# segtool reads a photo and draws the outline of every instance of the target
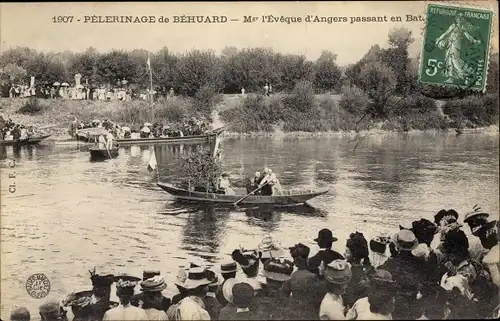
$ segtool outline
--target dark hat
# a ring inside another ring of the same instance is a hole
[[[116,283],[116,287],[119,288],[134,288],[138,283],[141,279],[137,277],[126,275],[118,275],[120,276],[115,276],[114,279]]]
[[[210,270],[206,270],[207,276],[208,279],[212,281],[211,282],[209,285],[211,287],[218,286],[218,277],[216,273],[214,271]]]
[[[331,283],[338,284],[348,284],[352,277],[352,273],[350,265],[346,260],[335,260],[328,264],[324,272],[325,280]]]
[[[257,273],[258,271],[259,258],[256,252],[255,251],[251,252],[246,252],[243,254],[241,250],[235,250],[232,254],[232,259],[238,263],[241,267],[244,273],[246,274],[250,274]]]
[[[325,228],[325,229],[320,230],[318,233],[318,237],[315,239],[314,240],[315,242],[326,241],[336,242],[338,240],[337,238],[333,236],[333,234],[331,230]]]
[[[160,292],[167,288],[167,283],[166,285],[165,280],[158,275],[153,276],[155,277],[149,278],[141,282],[141,291],[146,292]]]
[[[393,242],[396,246],[397,250],[402,251],[400,250],[407,251],[411,251],[417,247],[418,245],[418,241],[416,237],[413,232],[407,229],[403,229],[393,236]]]
[[[145,270],[144,272],[143,270],[143,281],[148,279],[153,278],[153,277],[161,274],[160,271]]]
[[[363,234],[358,232],[354,232],[356,233],[351,233],[349,238],[346,242],[346,247],[352,252],[353,256],[357,257],[358,258],[363,258],[368,257],[369,253],[368,247],[368,243]]]
[[[105,287],[110,287],[113,282],[115,282],[115,279],[113,274],[101,275],[95,273],[95,267],[93,271],[89,271],[91,275],[91,281],[94,288]]]
[[[434,236],[438,231],[438,226],[432,222],[426,219],[422,218],[418,221],[416,221],[412,222],[412,228],[410,229],[415,235],[416,236],[419,243],[424,243],[428,244],[433,241],[431,240],[435,237]]]
[[[308,258],[310,252],[310,248],[307,246],[301,243],[299,243],[289,248],[290,250],[290,255],[294,258],[300,258],[298,257],[304,258]]]
[[[269,279],[276,281],[284,282],[290,280],[294,268],[293,263],[287,260],[271,259],[265,262],[264,267],[263,276]]]
[[[441,209],[434,217],[435,223],[438,225],[440,225],[441,219],[442,221],[445,217],[447,220],[454,221],[458,220],[459,215],[458,214],[454,209],[447,210]]]
[[[237,265],[235,261],[227,263],[222,263],[221,266],[221,274],[232,273],[237,271]]]
[[[12,311],[11,314],[10,320],[13,321],[29,321],[30,319],[30,313],[28,309],[24,307],[19,307]]]
[[[254,289],[247,283],[241,282],[243,283],[238,283],[233,286],[232,289],[233,299],[233,303],[238,307],[248,307],[250,304],[254,295]]]
[[[62,301],[62,305],[66,307],[74,307],[72,306],[83,307],[87,306],[91,303],[93,292],[91,289],[90,291],[86,291],[74,292],[70,294]]]

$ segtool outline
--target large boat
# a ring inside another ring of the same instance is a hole
[[[169,143],[208,143],[216,138],[216,136],[222,132],[226,127],[221,127],[209,132],[202,135],[183,136],[173,137],[165,137],[143,138],[125,138],[115,140],[121,145],[144,144]]]
[[[457,135],[473,133],[481,133],[485,131],[487,129],[484,127],[478,127],[476,128],[456,128],[454,129]]]
[[[40,136],[35,136],[24,139],[10,140],[0,140],[0,145],[3,146],[19,146],[32,145],[37,144],[51,136],[52,135],[44,135]]]
[[[262,196],[264,195],[252,195],[245,197],[248,194],[245,188],[234,188],[235,194],[237,195],[230,195],[214,193],[191,191],[176,187],[170,184],[159,182],[156,184],[165,191],[173,196],[178,200],[195,202],[231,205],[243,198],[245,198],[237,204],[241,206],[256,205],[275,205],[279,206],[288,205],[299,205],[304,204],[309,200],[320,195],[327,193],[329,189],[307,190],[290,190],[284,191],[282,195]]]
[[[107,159],[116,158],[119,154],[119,148],[117,147],[113,147],[110,149],[101,149],[96,146],[92,146],[94,147],[89,148],[91,159],[96,160],[103,160]]]

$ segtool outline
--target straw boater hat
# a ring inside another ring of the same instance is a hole
[[[270,259],[270,260],[265,262],[264,267],[263,276],[267,279],[276,281],[283,282],[290,280],[294,268],[293,263],[287,260]]]
[[[189,268],[187,278],[183,286],[184,288],[189,289],[194,289],[200,286],[208,286],[213,281],[209,279],[209,276],[207,272],[208,271],[203,268],[199,267]]]
[[[184,285],[187,279],[188,274],[186,268],[183,268],[179,269],[177,274],[176,279],[174,282],[175,285],[180,287],[184,288]]]
[[[352,273],[351,271],[350,264],[345,260],[335,260],[328,264],[324,272],[325,280],[331,283],[343,285],[349,283],[352,277]]]
[[[413,232],[407,229],[403,229],[393,236],[392,241],[396,246],[396,248],[400,251],[411,251],[415,249],[418,245],[418,241]]]
[[[221,274],[224,274],[233,273],[237,271],[237,266],[236,262],[232,261],[233,262],[222,263],[221,266]]]
[[[153,277],[145,280],[141,282],[141,291],[146,292],[160,292],[167,288],[167,284],[165,283],[164,279],[159,276],[160,275],[156,275]]]
[[[223,296],[228,302],[233,303],[233,291],[232,293],[233,286],[239,282],[235,280],[237,279],[232,278],[230,279],[228,279],[224,284],[222,288],[222,292]],[[252,290],[253,292],[253,287]]]
[[[143,273],[143,281],[147,280],[148,279],[152,278],[161,274],[160,271],[146,270],[144,270]]]
[[[279,244],[269,235],[268,235],[263,238],[258,246],[258,250],[262,253],[262,258],[276,258],[280,257],[284,255],[284,252]]]
[[[478,231],[481,227],[481,224],[477,224],[479,220],[486,221],[490,214],[484,211],[476,204],[473,209],[473,211],[466,214],[464,219],[464,223],[466,223],[471,227],[471,231],[474,233]]]
[[[379,285],[380,286],[384,288],[389,288],[394,289],[396,285],[396,283],[392,278],[392,277],[391,273],[385,270],[381,269],[376,269],[374,274],[372,275],[371,279],[375,286]]]

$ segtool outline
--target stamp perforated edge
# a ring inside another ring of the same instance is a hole
[[[491,56],[494,52],[493,41],[498,31],[498,26],[495,27],[497,15],[495,12],[493,5],[497,1],[477,1],[473,2],[463,1],[426,1],[423,16],[427,17],[428,6],[432,4],[447,6],[451,6],[459,8],[466,8],[484,10],[491,12],[492,16],[490,28],[490,35],[488,52],[486,62],[485,71],[484,87],[481,89],[468,89],[475,91],[484,93],[486,91],[488,83],[488,76],[490,65]],[[421,30],[421,50],[418,56],[418,62],[419,83],[429,85],[447,88],[456,88],[458,86],[441,84],[429,84],[420,82],[420,75],[422,68],[422,56],[424,48],[425,36],[427,25],[427,21],[425,21]],[[480,2],[483,5],[479,5]]]

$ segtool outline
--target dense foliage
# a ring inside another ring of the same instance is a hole
[[[182,184],[186,187],[190,186],[193,187],[212,187],[218,185],[218,180],[222,173],[222,165],[218,158],[213,157],[210,155],[210,151],[206,150],[201,146],[197,146],[196,150],[191,152],[187,156],[183,156],[183,162],[181,162],[181,176],[183,180]]]

